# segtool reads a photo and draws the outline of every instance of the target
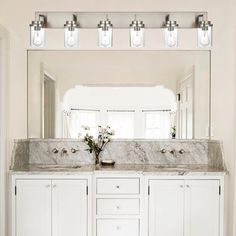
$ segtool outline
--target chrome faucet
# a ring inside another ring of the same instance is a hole
[[[62,154],[66,154],[68,152],[67,149],[63,148],[61,151]]]

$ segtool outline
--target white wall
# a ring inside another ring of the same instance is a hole
[[[8,201],[7,202],[8,192],[5,190],[8,182],[7,177],[7,166],[8,168],[6,156],[8,155],[7,150],[8,137],[7,133],[8,129],[7,128],[8,124],[7,119],[8,121],[8,114],[7,110],[8,102],[8,93],[7,95],[8,88],[7,84],[8,56],[7,57],[8,49],[8,37],[7,32],[4,28],[0,26],[0,194],[0,235],[4,235],[5,231],[5,226],[7,222],[6,217],[5,217]]]
[[[27,64],[26,49],[28,44],[29,34],[28,24],[34,17],[34,12],[39,10],[56,11],[73,11],[77,10],[84,11],[200,11],[204,10],[209,12],[209,18],[214,24],[214,47],[212,51],[212,120],[215,138],[223,140],[225,152],[226,163],[230,173],[227,179],[227,194],[226,198],[227,204],[227,217],[226,222],[228,231],[227,236],[233,236],[233,223],[234,217],[233,213],[234,205],[234,164],[235,154],[234,150],[235,144],[234,130],[235,128],[235,67],[236,63],[235,56],[235,15],[236,5],[235,1],[231,0],[220,1],[206,0],[192,1],[194,0],[182,0],[178,1],[174,0],[165,1],[153,0],[131,0],[127,1],[121,0],[102,0],[98,1],[94,0],[72,0],[69,5],[67,0],[56,1],[37,0],[25,1],[9,0],[7,1],[1,1],[0,12],[0,23],[8,30],[10,38],[10,58],[9,85],[10,89],[9,120],[9,134],[11,139],[16,138],[25,138],[27,135]],[[189,40],[183,40],[186,42],[192,42]]]

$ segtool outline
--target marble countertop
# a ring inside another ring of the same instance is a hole
[[[146,174],[165,175],[223,175],[228,174],[226,170],[219,168],[210,167],[207,165],[163,165],[141,164],[117,164],[113,166],[106,166],[84,165],[78,165],[31,165],[23,167],[16,169],[10,170],[10,174],[35,175],[47,175],[47,174],[51,175],[56,174],[56,175],[61,174],[72,175],[90,173],[128,173]]]

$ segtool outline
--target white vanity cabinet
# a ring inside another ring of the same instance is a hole
[[[14,227],[12,235],[17,236],[75,236],[88,236],[88,180],[86,179],[29,179],[15,179],[15,193],[13,193],[13,201],[16,209],[13,212],[13,221]]]
[[[156,179],[154,180],[149,180],[149,236],[182,236],[186,235],[191,236],[220,236],[220,181],[212,179],[212,180],[201,179],[197,180],[170,180]]]
[[[204,175],[165,175],[140,173],[110,172],[102,172],[72,175],[64,175],[60,174],[54,175],[12,175],[12,236],[112,236],[225,236],[223,230],[224,176]]]

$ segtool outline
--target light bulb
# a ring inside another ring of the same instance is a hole
[[[79,30],[78,28],[70,29],[68,26],[68,24],[66,24],[64,34],[64,43],[65,47],[70,48],[75,48],[79,47]]]
[[[200,44],[203,46],[208,46],[210,42],[210,37],[209,39],[208,31],[204,30],[202,36],[200,40]]]
[[[176,39],[174,31],[169,31],[169,34],[167,39],[167,43],[169,47],[174,47],[176,44]]]
[[[69,47],[73,47],[75,44],[75,38],[72,30],[69,36],[68,35],[67,43]]]
[[[103,31],[102,42],[102,43],[104,46],[108,46],[110,43],[110,36],[108,32],[107,31]]]
[[[136,31],[133,38],[133,44],[136,46],[141,46],[142,41],[141,36],[141,35],[140,31]]]
[[[74,38],[71,36],[68,38],[68,46],[72,47],[73,45],[74,47],[75,42]]]
[[[33,39],[33,42],[35,46],[40,46],[42,43],[41,35],[40,35],[39,31],[35,31]]]

